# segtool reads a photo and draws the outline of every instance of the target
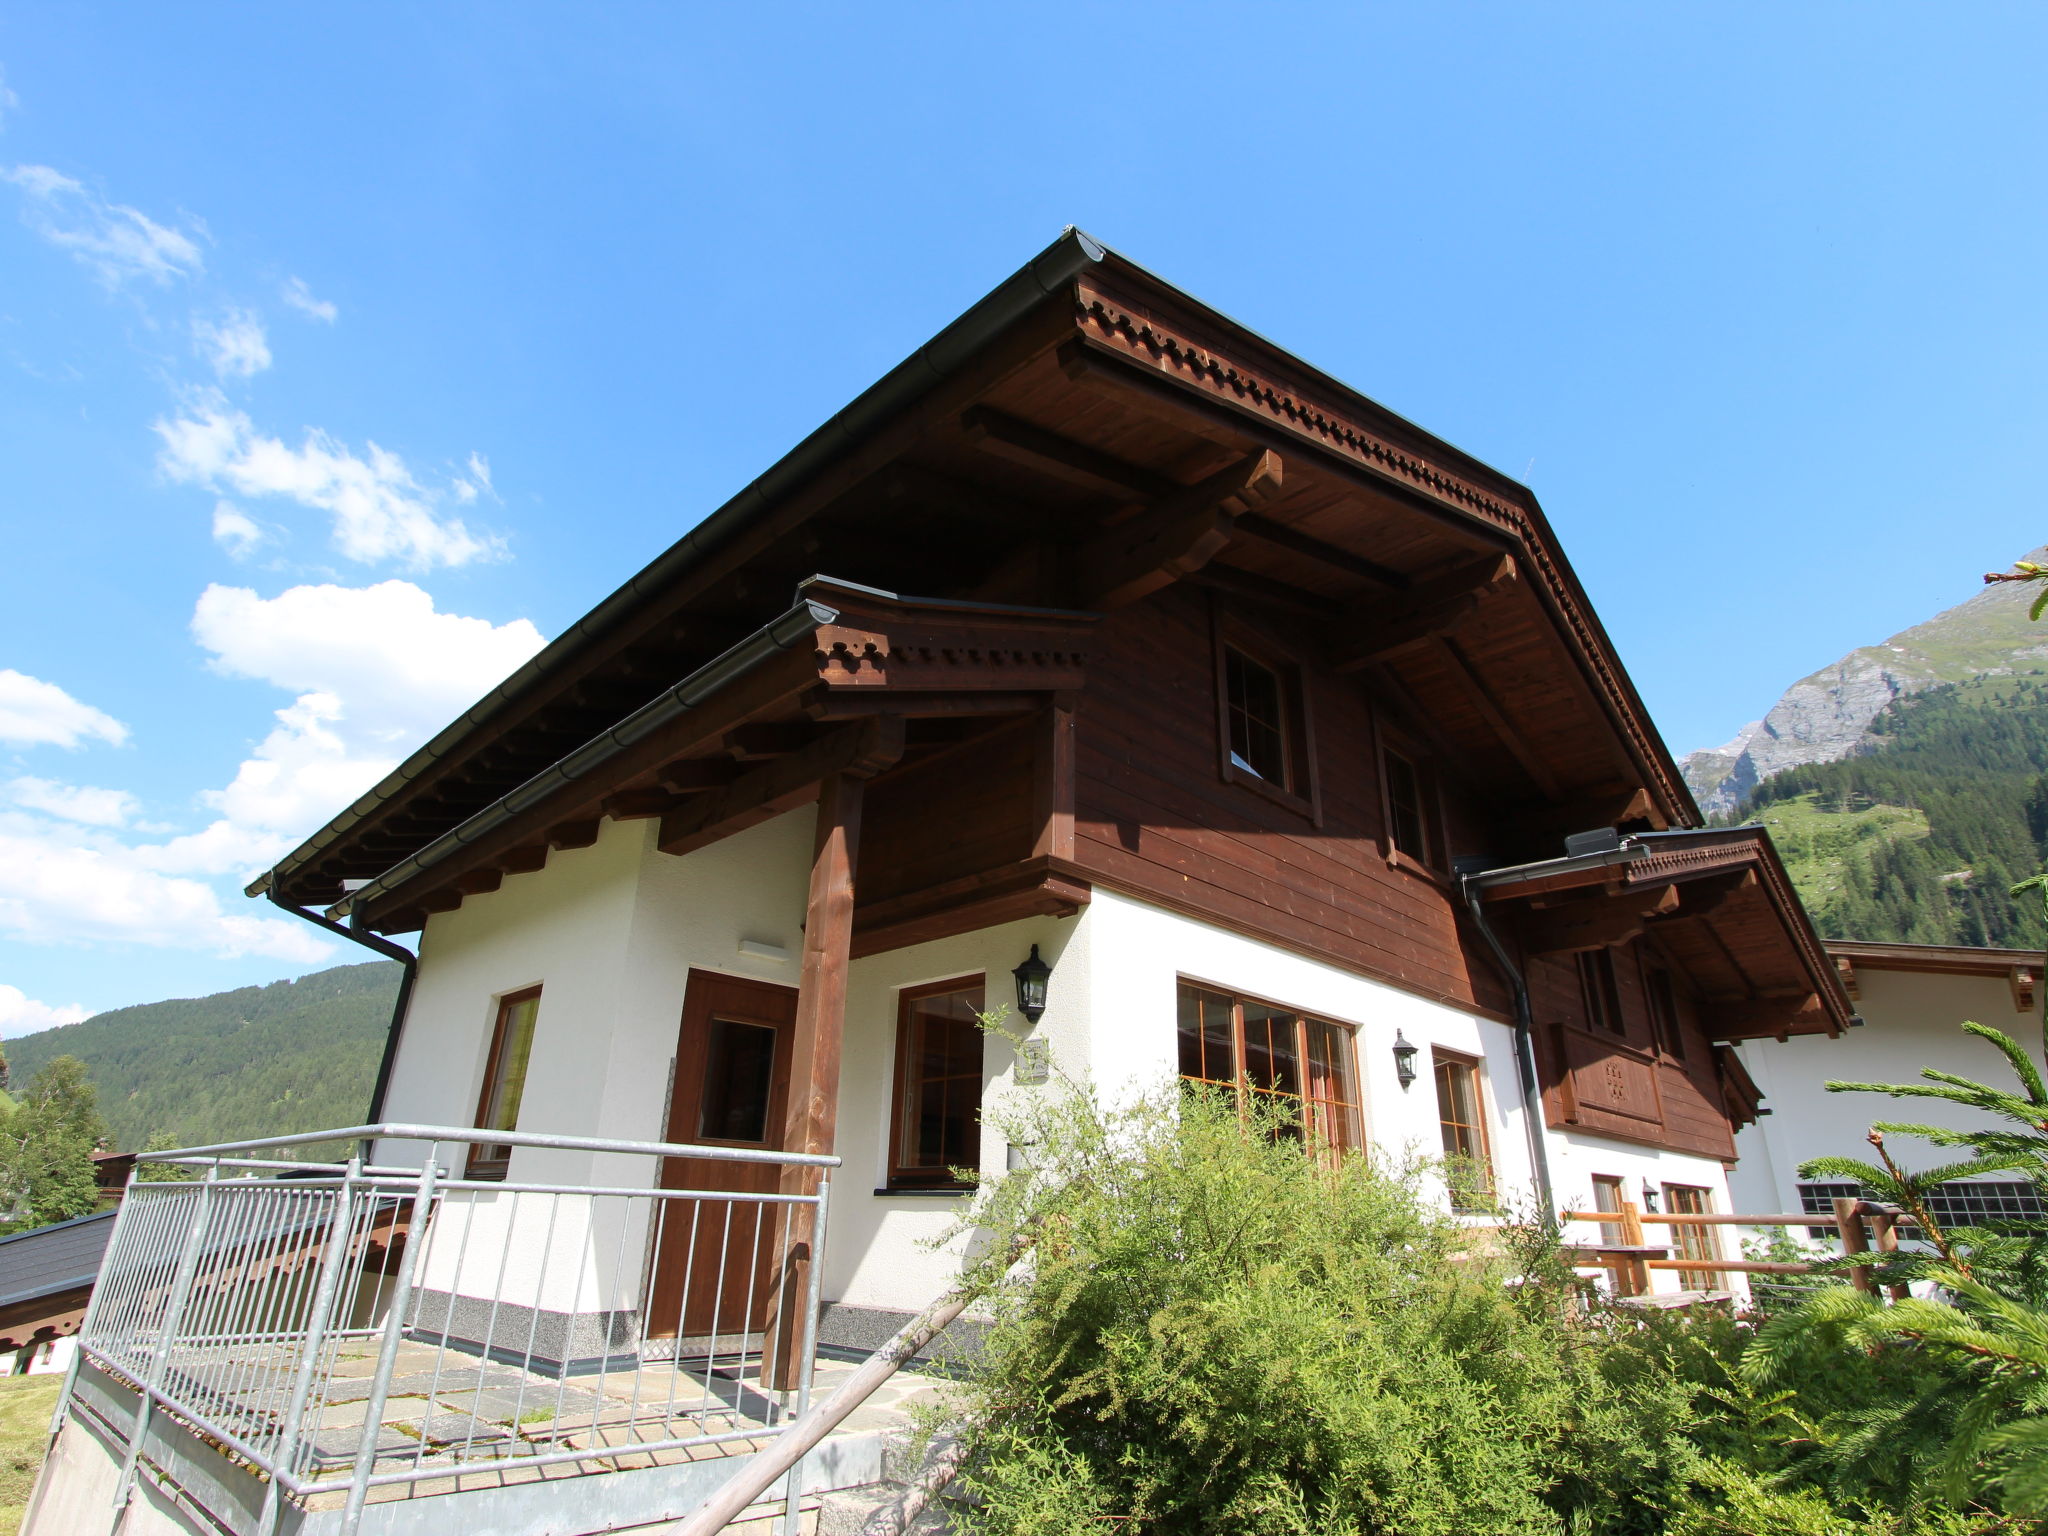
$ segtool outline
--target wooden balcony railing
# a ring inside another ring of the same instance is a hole
[[[1655,1244],[1646,1237],[1645,1227],[1836,1227],[1846,1255],[1874,1252],[1884,1255],[1898,1251],[1898,1225],[1905,1216],[1895,1207],[1858,1199],[1836,1198],[1830,1214],[1705,1214],[1644,1212],[1635,1202],[1624,1201],[1617,1211],[1572,1210],[1561,1213],[1565,1221],[1594,1222],[1616,1229],[1618,1240],[1575,1245],[1586,1253],[1585,1267],[1606,1268],[1613,1277],[1616,1293],[1625,1297],[1649,1295],[1651,1271],[1662,1270],[1710,1276],[1726,1273],[1785,1275],[1814,1273],[1813,1263],[1671,1257],[1672,1244]],[[1858,1264],[1850,1268],[1851,1283],[1862,1292],[1876,1294],[1872,1265]],[[1902,1284],[1884,1287],[1891,1300],[1903,1299],[1907,1293]]]

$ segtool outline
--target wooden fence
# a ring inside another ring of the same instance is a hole
[[[1648,1296],[1652,1270],[1676,1271],[1710,1278],[1729,1273],[1792,1275],[1815,1273],[1814,1263],[1672,1256],[1672,1245],[1648,1242],[1645,1227],[1689,1228],[1738,1227],[1833,1227],[1839,1232],[1845,1254],[1890,1254],[1899,1248],[1898,1227],[1905,1216],[1897,1207],[1851,1198],[1835,1198],[1831,1214],[1700,1214],[1644,1212],[1635,1202],[1623,1201],[1617,1211],[1564,1211],[1565,1221],[1596,1222],[1614,1230],[1616,1240],[1576,1245],[1586,1254],[1585,1266],[1605,1268],[1612,1274],[1617,1295]],[[1870,1264],[1857,1264],[1849,1270],[1852,1285],[1874,1295],[1878,1289]],[[1884,1288],[1891,1299],[1905,1299],[1906,1286],[1892,1285]]]

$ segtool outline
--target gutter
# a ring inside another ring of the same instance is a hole
[[[548,645],[322,829],[247,888],[247,895],[260,896],[321,856],[334,841],[377,812],[464,743],[476,729],[516,704],[547,678],[565,669],[650,597],[672,586],[804,481],[863,442],[888,421],[961,368],[977,350],[1108,256],[1107,249],[1071,225],[1048,247],[880,379]]]
[[[1558,1213],[1547,1153],[1546,1125],[1533,1042],[1533,1010],[1525,975],[1487,918],[1483,896],[1485,890],[1556,875],[1630,864],[1651,852],[1632,836],[1607,849],[1461,875],[1458,882],[1472,924],[1484,942],[1499,972],[1509,985],[1513,996],[1517,1075],[1536,1191],[1546,1221],[1556,1222]]]
[[[1472,921],[1513,993],[1517,1075],[1523,1103],[1526,1133],[1537,1194],[1545,1222],[1555,1222],[1558,1217],[1545,1140],[1546,1128],[1533,1045],[1533,1011],[1525,977],[1487,920],[1476,876],[1465,876],[1459,883]]]
[[[263,892],[273,904],[340,937],[362,945],[402,966],[401,980],[396,994],[366,1119],[373,1122],[380,1118],[388,1089],[417,971],[417,954],[387,939],[355,925],[344,925],[327,917],[291,903],[273,887]]]

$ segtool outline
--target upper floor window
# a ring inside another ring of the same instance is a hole
[[[1382,751],[1389,848],[1435,870],[1443,867],[1438,798],[1433,778],[1416,760],[1391,748]]]
[[[1434,1054],[1434,1070],[1441,1136],[1453,1206],[1458,1209],[1481,1208],[1490,1202],[1493,1180],[1483,1112],[1483,1101],[1478,1064],[1475,1059],[1439,1051]]]
[[[1352,1033],[1345,1026],[1275,1005],[1254,1001],[1183,982],[1178,994],[1180,1075],[1183,1080],[1256,1095],[1293,1111],[1297,1134],[1332,1151],[1362,1145],[1362,1114],[1357,1088]]]
[[[1234,646],[1224,646],[1225,693],[1229,732],[1228,751],[1232,766],[1255,775],[1278,788],[1292,790],[1287,690],[1280,674]]]
[[[963,1188],[966,1182],[954,1171],[980,1167],[980,1117],[983,1090],[984,1036],[978,1020],[985,1007],[983,978],[977,977],[904,990],[900,997],[894,1105],[888,1183],[891,1188]]]
[[[1315,779],[1313,738],[1302,669],[1277,645],[1225,614],[1220,607],[1212,610],[1221,776],[1317,821],[1320,816]]]
[[[542,988],[536,987],[505,995],[499,1001],[475,1124],[482,1130],[516,1131],[527,1076]],[[471,1146],[467,1170],[470,1178],[504,1180],[512,1150],[509,1144],[476,1143]]]
[[[1604,948],[1579,951],[1576,957],[1584,1020],[1587,1028],[1625,1036],[1626,1030],[1621,1008],[1612,950]]]
[[[1646,990],[1654,1032],[1659,1046],[1666,1054],[1682,1062],[1686,1055],[1682,1018],[1679,1011],[1675,984],[1669,970],[1659,965],[1648,968],[1646,976]]]

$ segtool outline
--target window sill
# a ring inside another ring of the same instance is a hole
[[[960,1198],[968,1196],[975,1192],[972,1188],[961,1186],[949,1187],[878,1187],[871,1192],[875,1198]]]
[[[1385,856],[1388,867],[1400,870],[1428,881],[1444,889],[1451,889],[1451,880],[1449,876],[1399,849],[1389,849]]]
[[[1240,769],[1231,764],[1225,764],[1220,774],[1225,782],[1253,792],[1279,806],[1301,816],[1315,826],[1321,827],[1321,816],[1313,799],[1282,788],[1257,774]]]

